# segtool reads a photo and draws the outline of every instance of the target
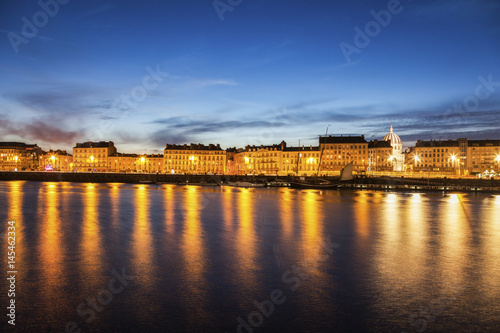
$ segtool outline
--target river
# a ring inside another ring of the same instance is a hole
[[[12,297],[8,297],[8,221],[15,221],[15,332],[25,332],[170,332],[499,332],[500,325],[500,195],[298,190],[283,188],[251,188],[107,183],[103,184],[11,181],[0,183],[0,233],[2,278],[0,284],[0,300],[4,312],[0,330],[12,329],[6,309]]]

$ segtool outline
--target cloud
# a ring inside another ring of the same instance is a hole
[[[288,123],[283,120],[273,120],[269,121],[261,120],[238,120],[216,121],[212,121],[205,119],[193,119],[185,117],[170,117],[172,118],[157,119],[148,124],[154,124],[161,125],[161,129],[154,132],[151,137],[151,141],[158,144],[173,143],[188,143],[188,141],[195,140],[199,134],[222,133],[226,134],[237,131],[246,130],[253,130],[272,127],[276,128],[284,126]]]
[[[54,86],[54,87],[25,92],[9,93],[4,94],[5,98],[12,100],[31,109],[51,114],[58,113],[67,113],[82,112],[91,109],[104,109],[109,108],[109,101],[105,101],[95,104],[88,104],[86,100],[91,97],[95,97],[100,92],[98,88],[93,88],[85,86]]]
[[[4,136],[11,135],[19,136],[24,140],[30,140],[36,143],[40,143],[73,145],[79,137],[82,137],[83,133],[82,131],[63,130],[63,126],[58,125],[56,121],[46,121],[37,120],[32,122],[20,123],[16,123],[6,120],[0,120],[0,135]]]

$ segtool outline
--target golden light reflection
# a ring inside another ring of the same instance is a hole
[[[405,206],[400,206],[402,227],[399,232],[402,233],[401,241],[404,245],[401,256],[402,260],[400,263],[404,272],[403,276],[406,280],[406,285],[412,287],[418,288],[423,282],[426,276],[422,269],[425,265],[426,258],[429,254],[428,243],[428,238],[429,220],[427,203],[423,199],[421,193],[413,193],[410,198],[405,198],[406,202]]]
[[[500,195],[496,195],[495,198],[494,202],[498,209],[499,206],[500,208]],[[500,222],[500,219],[496,219],[497,222]]]
[[[186,308],[190,308],[187,312],[188,322],[196,327],[197,318],[201,318],[207,316],[207,311],[205,308],[206,292],[205,281],[205,275],[207,270],[204,249],[204,241],[202,237],[201,220],[200,221],[201,199],[198,187],[187,187],[184,196],[184,210],[185,214],[183,238],[182,241],[182,249],[185,259],[185,282],[187,286],[187,301]],[[197,304],[193,308],[192,304]],[[189,327],[187,331],[192,331]]]
[[[166,227],[167,231],[172,233],[174,231],[173,228],[175,224],[175,202],[174,189],[175,185],[164,185],[164,193],[165,215],[165,219]]]
[[[292,237],[293,231],[293,219],[295,211],[295,205],[292,203],[294,192],[285,190],[279,192],[280,200],[279,204],[283,238],[289,241]]]
[[[84,208],[84,212],[82,229],[81,256],[83,262],[83,266],[82,270],[90,283],[97,285],[98,277],[102,270],[101,264],[102,246],[101,241],[100,243],[101,236],[99,228],[99,215],[98,211],[99,193],[93,184],[84,184],[83,202]]]
[[[411,263],[405,255],[406,245],[401,246],[403,220],[401,214],[401,206],[398,200],[398,194],[390,193],[388,194],[382,194],[382,200],[377,205],[374,218],[379,235],[374,245],[375,253],[373,258],[374,270],[378,276],[376,279],[381,299],[391,299],[401,291],[408,282],[409,275],[406,269]]]
[[[499,217],[500,199],[500,195],[495,195],[487,205],[486,203],[479,220],[481,221],[483,249],[481,257],[478,260],[478,269],[480,270],[481,284],[489,286],[487,292],[481,295],[481,299],[487,300],[490,299],[492,305],[500,298],[500,281],[499,277],[500,267],[500,248],[499,244],[500,238],[500,221]]]
[[[255,261],[255,236],[254,225],[255,221],[254,196],[255,194],[252,189],[240,188],[237,194],[237,203],[238,225],[236,240],[236,245],[238,260],[241,266],[234,269],[238,272],[238,281],[243,284],[245,289],[254,289],[257,282],[255,280],[255,273],[257,269],[257,264]]]
[[[231,188],[227,189],[224,189],[223,193],[222,191],[223,200],[222,205],[223,203],[223,210],[225,226],[226,232],[227,232],[230,238],[233,232],[234,232],[232,228],[234,225],[234,194],[231,189]]]
[[[135,200],[134,205],[135,209],[134,230],[133,232],[134,262],[137,272],[142,272],[146,275],[150,268],[152,252],[151,235],[149,215],[149,203],[148,190],[146,185],[138,185],[134,190]]]
[[[111,222],[113,226],[114,230],[116,230],[119,226],[119,216],[120,204],[119,206],[120,198],[120,184],[113,183],[109,183],[110,187],[108,192],[110,197],[111,213],[112,214],[111,218]]]
[[[462,285],[464,281],[467,257],[466,249],[469,245],[468,242],[469,229],[467,213],[462,203],[463,198],[463,194],[452,194],[445,197],[444,206],[438,219],[440,228],[441,241],[440,252],[441,261],[439,266],[442,271],[443,281],[443,285]]]
[[[319,245],[325,241],[322,231],[323,221],[321,195],[319,192],[314,190],[308,190],[306,191],[301,191],[302,198],[301,202],[302,220],[302,253],[303,256],[302,261],[306,263],[319,263],[319,258],[325,254],[325,250]],[[318,276],[319,274],[318,265],[314,264],[307,265],[309,274]]]
[[[368,194],[365,192],[359,192],[356,198],[355,211],[355,215],[356,229],[359,236],[364,240],[369,234],[369,226],[370,222],[369,209]]]
[[[9,231],[7,227],[12,226],[6,222],[14,221],[15,233],[15,263],[22,263],[25,251],[24,240],[24,224],[22,212],[23,192],[24,181],[10,181],[8,184],[9,193],[8,202],[8,221],[3,221],[6,225],[5,231],[6,237],[0,241],[0,244],[8,244],[1,241],[7,241],[8,243]],[[25,270],[17,270],[17,274],[21,280],[24,275]],[[7,251],[7,245],[3,248]]]
[[[60,204],[60,194],[57,183],[45,183],[43,189],[39,194],[39,200],[40,204],[38,214],[42,219],[40,247],[41,252],[40,254],[43,267],[42,274],[44,282],[44,295],[47,299],[45,304],[52,304],[58,302],[58,290],[60,290],[63,274],[60,268],[63,260],[63,256],[61,242],[61,233]]]

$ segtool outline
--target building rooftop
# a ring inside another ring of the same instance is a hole
[[[106,141],[92,142],[88,141],[88,142],[81,143],[77,143],[75,147],[73,148],[104,148],[113,147],[114,145],[115,144],[111,141],[105,142]]]
[[[368,145],[368,148],[391,148],[392,150],[391,142],[389,141],[380,141],[376,140],[374,141],[370,141]]]
[[[322,144],[340,144],[359,143],[367,143],[367,142],[364,137],[364,135],[358,136],[343,136],[345,135],[335,136],[330,135],[326,137],[319,136],[319,143]]]
[[[203,144],[199,143],[197,144],[191,143],[190,145],[184,144],[185,145],[166,144],[166,148],[164,149],[179,150],[218,150],[222,151],[222,150],[219,144],[213,145],[215,144],[210,144],[207,146]]]
[[[444,141],[440,140],[439,141],[433,140],[428,141],[418,140],[415,146],[416,147],[458,147],[459,145],[458,141],[449,139],[451,140],[449,140]]]

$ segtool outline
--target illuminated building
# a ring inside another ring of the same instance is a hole
[[[153,173],[162,172],[163,168],[163,155],[159,154],[148,155],[130,154],[117,153],[108,157],[108,171],[113,172],[136,172]]]
[[[318,146],[313,146],[305,147],[307,146],[295,147],[287,147],[285,146],[283,150],[282,157],[281,170],[283,174],[292,174],[304,176],[305,175],[316,175],[318,171],[319,162],[320,156],[320,150]]]
[[[286,142],[282,141],[281,143],[268,146],[246,146],[245,149],[239,149],[234,158],[235,164],[237,167],[237,174],[241,174],[296,175],[314,175],[317,173],[320,154],[318,146],[287,147]]]
[[[139,162],[138,167],[138,172],[159,173],[163,171],[164,156],[160,154],[153,154],[151,155],[141,155],[141,156],[138,162]]]
[[[216,145],[210,144],[206,146],[202,144],[192,144],[188,145],[179,145],[167,144],[164,153],[163,169],[165,173],[177,173],[200,174],[222,174],[225,172],[226,156],[226,151],[222,150],[219,144]]]
[[[418,140],[415,147],[411,148],[408,153],[407,164],[414,172],[430,172],[444,174],[456,174],[460,169],[459,162],[460,150],[458,142],[456,140],[438,141],[433,140],[427,141]]]
[[[244,149],[240,149],[235,156],[235,163],[239,166],[238,170],[238,174],[276,174],[282,170],[281,163],[283,149],[287,144],[283,141],[280,145],[275,144],[270,146],[253,146],[247,145]]]
[[[467,149],[467,157],[465,165],[470,173],[481,173],[493,170],[498,174],[500,171],[500,140],[472,140],[460,139],[458,141],[465,140],[465,145]]]
[[[43,171],[73,171],[73,156],[69,154],[65,151],[58,150],[56,151],[50,150],[47,152],[43,152],[39,157],[38,170]]]
[[[113,172],[136,172],[137,169],[136,165],[139,158],[139,154],[129,154],[118,153],[111,155],[108,159],[108,171]]]
[[[358,136],[331,136],[321,137],[319,138],[321,155],[321,165],[320,174],[332,175],[339,174],[341,169],[352,161],[353,163],[353,171],[358,172],[362,172],[366,171],[368,164],[368,142],[364,139],[364,135]]]
[[[389,141],[381,141],[375,140],[369,142],[368,147],[368,166],[367,171],[384,172],[393,171],[393,147]]]
[[[384,136],[383,141],[389,142],[393,149],[393,150],[389,158],[392,166],[392,171],[399,172],[404,172],[405,155],[403,153],[402,143],[400,138],[397,134],[393,132],[392,120],[391,119],[390,132]]]
[[[106,142],[102,141],[98,142],[89,142],[82,143],[77,143],[73,150],[73,164],[75,171],[82,172],[89,172],[94,170],[100,172],[108,171],[109,161],[109,157],[114,154],[116,154],[116,149],[113,142]]]
[[[0,170],[5,171],[35,170],[38,166],[38,157],[42,150],[35,144],[28,144],[17,142],[0,142]]]

